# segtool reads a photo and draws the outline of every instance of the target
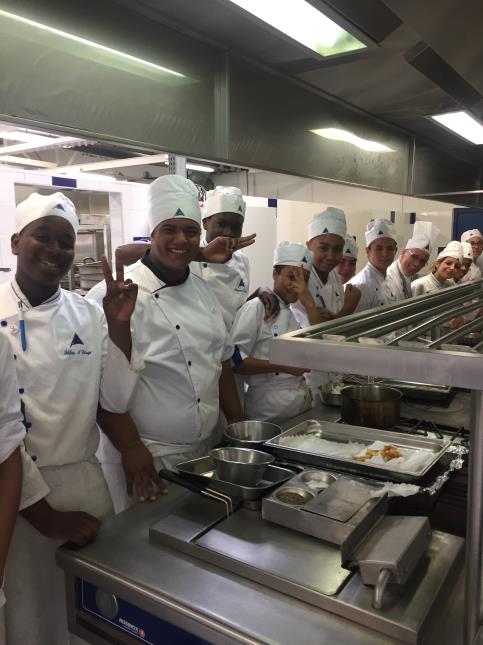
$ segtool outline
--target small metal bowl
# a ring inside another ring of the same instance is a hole
[[[320,396],[322,402],[326,405],[336,407],[340,407],[342,403],[342,396],[340,392],[330,391],[319,388]]]
[[[285,504],[292,506],[301,506],[312,500],[314,498],[313,494],[302,488],[294,487],[282,487],[275,492],[275,498],[279,501]]]
[[[327,488],[336,481],[336,477],[328,473],[323,472],[319,471],[305,471],[300,477],[301,481],[307,485],[310,489],[317,493]]]
[[[252,420],[254,421],[244,421],[231,424],[225,428],[224,435],[229,444],[237,447],[258,449],[262,448],[264,442],[269,440],[278,435],[282,432],[281,428],[277,425],[269,422]]]
[[[224,447],[211,450],[209,454],[213,459],[215,463],[215,468],[218,479],[245,486],[257,486],[262,480],[267,466],[274,462],[274,457],[270,454],[255,450],[245,448],[233,447]]]

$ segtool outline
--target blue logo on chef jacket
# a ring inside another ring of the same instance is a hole
[[[64,355],[69,356],[83,355],[84,356],[91,355],[89,354],[93,353],[85,348],[85,344],[77,333],[74,333],[69,348],[64,350]]]
[[[247,287],[243,279],[242,277],[239,284],[235,289],[235,290],[241,292],[245,292],[247,291]]]

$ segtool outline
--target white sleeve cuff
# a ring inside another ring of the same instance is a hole
[[[22,478],[22,489],[19,510],[27,508],[44,498],[50,493],[50,489],[41,475],[40,471],[22,445],[21,447],[22,467],[23,471]]]
[[[135,349],[133,344],[131,355],[131,361],[129,362],[124,354],[116,344],[109,338],[108,340],[107,353],[103,370],[100,395],[100,402],[101,406],[108,411],[115,413],[123,413],[127,411],[141,372],[144,368],[145,364],[139,353]]]

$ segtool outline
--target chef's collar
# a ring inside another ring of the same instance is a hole
[[[30,309],[34,308],[29,301],[26,295],[23,293],[15,279],[16,278],[12,278],[10,285],[15,297],[19,301],[21,301],[25,309]],[[56,300],[60,296],[61,292],[60,285],[55,293],[37,306],[40,306],[48,304]]]
[[[162,272],[154,263],[151,259],[150,254],[149,248],[141,259],[141,261],[164,285],[169,286],[177,286],[184,283],[188,278],[190,274],[189,266],[187,267],[186,274],[183,280],[174,284],[166,284]]]

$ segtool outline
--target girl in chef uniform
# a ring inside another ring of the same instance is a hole
[[[358,288],[361,293],[361,297],[355,310],[356,312],[363,311],[387,304],[396,300],[396,296],[386,275],[387,270],[394,260],[397,249],[397,240],[395,228],[391,221],[384,219],[374,219],[367,224],[365,235],[368,261],[364,268],[351,279],[350,284]]]
[[[242,419],[243,414],[237,393],[230,361],[233,351],[233,344],[227,332],[219,304],[211,290],[204,280],[190,271],[190,264],[198,253],[201,227],[201,214],[196,186],[189,180],[179,176],[163,176],[149,186],[148,201],[148,215],[151,231],[151,248],[142,259],[128,268],[126,273],[139,285],[138,301],[131,323],[136,346],[144,358],[145,368],[139,375],[137,387],[128,410],[143,442],[153,456],[156,469],[173,467],[181,461],[207,454],[212,434],[217,423],[220,406],[229,422]],[[121,455],[103,434],[99,453],[116,511],[120,512],[135,501],[126,493],[126,481],[121,462]],[[96,286],[88,295],[100,301],[103,295],[102,286]]]
[[[453,278],[463,259],[463,253],[461,243],[456,241],[451,241],[439,254],[431,272],[425,276],[414,281],[411,286],[413,296],[430,293],[434,291],[454,286]]]
[[[0,335],[0,644],[5,642],[3,611],[5,600],[3,588],[3,577],[8,548],[15,524],[20,498],[22,475],[21,459],[19,447],[25,435],[25,428],[22,422],[22,418],[13,356],[7,339]]]
[[[344,249],[342,258],[336,267],[336,271],[338,274],[342,284],[344,285],[352,279],[356,272],[356,268],[358,253],[358,246],[353,236],[348,233],[345,237]]]
[[[82,545],[94,538],[101,520],[112,512],[111,502],[102,471],[95,457],[98,441],[98,432],[95,422],[99,399],[104,407],[113,412],[125,412],[136,381],[135,370],[142,368],[142,362],[131,349],[129,322],[136,298],[136,287],[110,279],[103,312],[98,306],[76,294],[60,289],[58,284],[73,263],[76,234],[79,223],[72,202],[60,193],[44,196],[34,193],[16,208],[16,232],[12,237],[12,251],[17,257],[16,277],[8,284],[0,285],[0,333],[14,355],[18,384],[26,430],[21,503],[5,573],[5,590],[8,601],[4,611],[7,645],[65,645],[76,640],[68,635],[63,574],[55,565],[55,549],[67,540]]]
[[[273,364],[269,361],[270,343],[271,339],[300,327],[290,308],[290,304],[301,299],[308,307],[314,303],[307,286],[312,266],[312,253],[302,244],[282,242],[275,249],[273,266],[274,292],[280,302],[279,314],[268,322],[264,320],[264,306],[258,298],[249,301],[238,311],[232,331],[232,336],[235,347],[233,358],[236,372],[243,375],[247,386],[244,403],[246,419],[267,420],[281,423],[311,407],[311,398],[309,389],[303,375],[308,370]]]

